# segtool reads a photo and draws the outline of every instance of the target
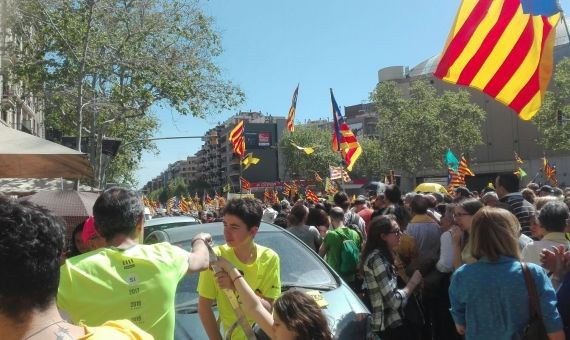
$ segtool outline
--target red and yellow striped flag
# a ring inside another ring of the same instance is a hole
[[[462,156],[459,164],[458,171],[458,172],[462,177],[467,176],[475,176],[475,175],[472,170],[468,167],[467,161],[464,156]]]
[[[314,203],[318,203],[318,197],[312,190],[308,189],[307,188],[305,194],[307,199],[312,201]]]
[[[555,28],[560,16],[561,10],[556,0],[463,0],[436,70],[434,76],[448,82],[472,87],[480,90],[511,108],[524,120],[530,120],[539,110],[549,81],[552,75]]]
[[[251,189],[251,187],[250,182],[245,179],[246,178],[240,177],[241,186],[243,190],[247,190],[247,191]]]
[[[233,152],[239,156],[240,156],[240,160],[244,156],[245,152],[244,126],[243,120],[238,123],[230,133],[229,140],[232,144]]]
[[[299,86],[298,84],[293,94],[291,106],[289,110],[287,121],[287,128],[289,132],[294,132],[294,120],[295,116],[297,99],[298,95]]]

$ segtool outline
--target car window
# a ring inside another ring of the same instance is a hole
[[[318,259],[318,255],[307,248],[298,240],[282,232],[259,232],[255,238],[256,243],[272,249],[279,255],[281,268],[281,281],[283,286],[322,287],[337,287],[338,284],[326,266]],[[187,308],[190,306],[197,305],[198,295],[196,291],[198,279],[198,274],[186,276],[178,285],[176,296],[176,305],[179,307],[183,306]],[[186,250],[190,251],[190,240],[174,244]],[[225,243],[222,235],[213,237],[214,244],[219,245]]]

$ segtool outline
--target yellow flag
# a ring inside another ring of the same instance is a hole
[[[312,154],[314,152],[314,148],[310,147],[302,147],[298,145],[291,141],[291,145],[300,150],[305,152],[308,155]]]
[[[260,159],[256,158],[254,158],[252,153],[248,153],[242,161],[242,163],[244,166],[244,170],[249,168],[249,166],[254,165],[259,163]]]

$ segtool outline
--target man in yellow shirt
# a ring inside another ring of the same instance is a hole
[[[235,266],[249,285],[258,295],[264,307],[270,310],[273,302],[281,293],[279,257],[273,250],[256,244],[253,240],[259,228],[263,212],[261,202],[255,199],[246,198],[230,200],[224,208],[224,237],[227,243],[214,248],[214,252],[219,256],[224,258]],[[199,315],[206,332],[211,340],[222,339],[212,308],[213,302],[217,301],[217,306],[225,333],[231,332],[231,339],[247,339],[240,326],[235,327],[236,315],[223,290],[228,289],[235,292],[234,284],[226,272],[220,272],[216,274],[209,270],[200,273],[197,291],[200,294],[198,308]],[[251,324],[253,320],[247,320]]]
[[[98,327],[90,327],[70,324],[63,319],[56,306],[55,297],[57,293],[59,277],[59,264],[65,248],[65,229],[60,220],[47,210],[29,202],[18,202],[0,195],[0,268],[2,275],[0,282],[0,336],[3,340],[40,339],[83,339],[96,340],[100,339],[133,340],[150,340],[154,338],[127,320],[109,321]]]
[[[175,312],[174,307],[176,287],[185,274],[207,269],[209,264],[207,244],[211,239],[210,234],[198,234],[192,241],[192,253],[165,242],[151,245],[139,244],[143,237],[144,214],[142,200],[139,194],[132,190],[116,187],[105,190],[94,204],[93,210],[96,230],[107,242],[107,246],[69,259],[61,266],[60,283],[57,298],[58,307],[66,312],[74,322],[82,321],[88,326],[100,325],[109,320],[126,318],[158,339],[172,339],[174,335]]]

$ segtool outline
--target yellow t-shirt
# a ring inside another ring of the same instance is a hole
[[[128,319],[157,339],[173,339],[175,318],[174,302],[177,285],[188,269],[188,253],[181,248],[164,243],[149,245],[136,245],[125,250],[114,248],[103,248],[68,259],[61,268],[57,302],[58,307],[69,314],[74,323],[81,322],[89,326],[98,326],[110,320]]]
[[[227,245],[223,245],[213,248],[216,254],[224,258],[234,265],[242,274],[244,278],[251,288],[258,294],[266,298],[275,299],[280,296],[281,292],[280,271],[280,263],[279,256],[273,250],[256,244],[256,250],[257,254],[256,259],[252,264],[243,264],[236,256],[232,248]],[[218,286],[212,270],[208,270],[200,273],[197,291],[200,296],[212,300],[216,300],[219,313],[225,333],[237,319],[230,303],[222,290]],[[234,331],[231,338],[232,340],[241,339],[247,339],[242,329],[238,326]],[[252,324],[253,320],[248,318],[249,323]]]
[[[142,330],[128,320],[117,320],[115,321],[109,321],[98,327],[90,327],[83,325],[79,325],[84,327],[85,335],[78,338],[78,340],[107,340],[111,339],[116,340],[154,340],[153,336]]]

